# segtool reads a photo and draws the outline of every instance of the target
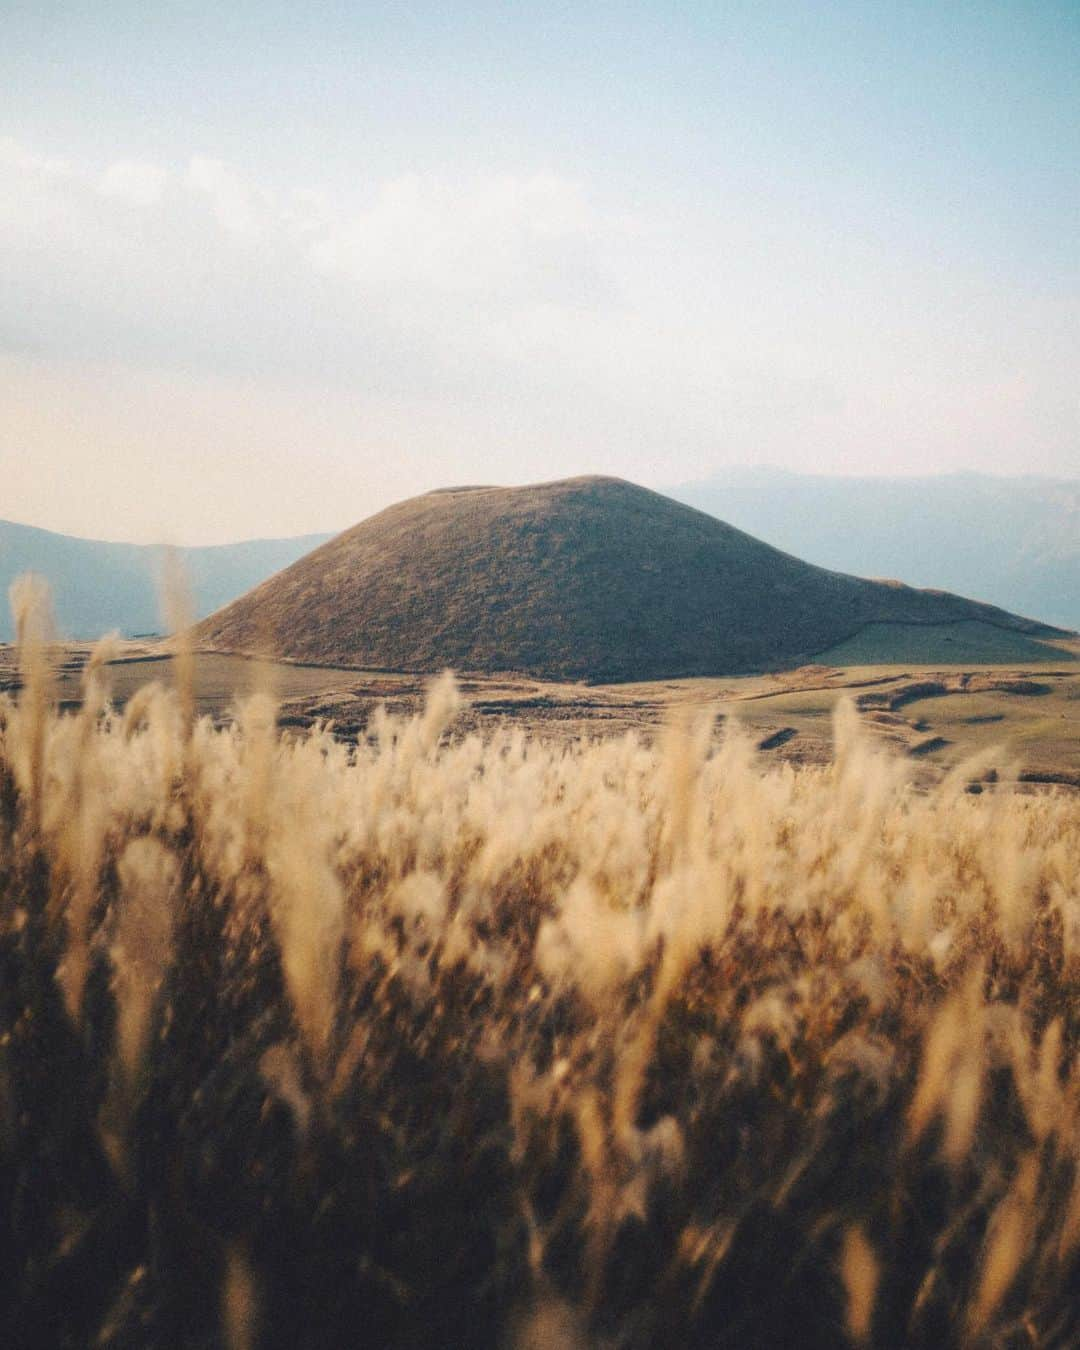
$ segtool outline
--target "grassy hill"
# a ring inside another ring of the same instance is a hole
[[[540,676],[610,681],[749,672],[797,665],[875,625],[956,625],[956,660],[967,660],[964,637],[973,623],[1015,636],[1031,658],[1057,630],[954,595],[862,579],[809,565],[695,509],[620,479],[586,477],[520,488],[474,487],[436,491],[399,504],[346,531],[195,627],[199,647],[382,670],[520,671]]]

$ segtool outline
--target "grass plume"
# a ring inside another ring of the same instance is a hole
[[[458,689],[444,676],[415,720],[380,713],[354,747],[322,727],[301,736],[278,734],[271,696],[255,694],[225,727],[192,720],[182,691],[146,690],[118,714],[108,702],[103,647],[76,714],[51,709],[43,633],[22,590],[23,691],[0,704],[0,1185],[11,1228],[0,1273],[0,1316],[13,1344],[323,1345],[364,1337],[373,1345],[761,1346],[1078,1344],[1080,1263],[1080,804],[1074,795],[963,790],[963,774],[917,789],[906,766],[866,743],[852,708],[840,710],[835,763],[817,770],[761,765],[739,728],[683,723],[653,746],[635,738],[557,746],[504,730],[486,738],[454,732]]]

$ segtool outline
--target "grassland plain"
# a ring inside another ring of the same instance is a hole
[[[1074,639],[1054,644],[1058,661],[990,665],[898,664],[852,667],[818,664],[767,676],[686,679],[606,685],[538,680],[513,675],[462,677],[458,682],[466,701],[454,724],[455,735],[513,726],[547,741],[613,737],[632,732],[651,742],[672,714],[715,711],[718,738],[727,718],[735,718],[767,757],[799,764],[827,764],[832,754],[832,714],[839,699],[853,698],[866,732],[900,752],[920,758],[927,773],[946,771],[973,754],[993,751],[1001,771],[1048,783],[1080,786],[1080,642]],[[234,715],[237,702],[257,690],[276,692],[279,725],[297,732],[323,725],[338,739],[351,744],[364,734],[378,707],[409,715],[422,708],[428,676],[278,662],[260,662],[216,652],[195,652],[192,658],[192,697],[196,711],[222,725]],[[159,645],[117,641],[107,668],[113,706],[121,711],[137,691],[156,680],[175,688],[174,660]],[[86,645],[66,644],[54,648],[55,691],[60,709],[75,712],[81,704],[83,672],[92,650]],[[16,648],[0,645],[0,691],[15,692],[19,683]]]
[[[200,1346],[1076,1346],[1080,1335],[1080,796],[1064,789],[1025,795],[987,777],[988,753],[923,780],[924,759],[898,754],[871,731],[872,720],[948,697],[895,674],[846,694],[825,671],[833,729],[827,764],[779,762],[730,714],[720,735],[690,701],[652,737],[540,738],[510,724],[454,734],[468,711],[452,678],[437,679],[418,713],[375,711],[348,741],[318,723],[280,733],[274,699],[255,689],[227,722],[197,715],[194,663],[179,652],[173,689],[146,683],[113,709],[107,644],[80,663],[78,707],[58,712],[36,594],[16,592],[22,640],[18,689],[0,697],[0,1209],[0,1318],[11,1345]]]

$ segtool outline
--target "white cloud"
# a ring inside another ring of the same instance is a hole
[[[31,151],[19,142],[9,136],[0,136],[0,170],[46,178],[68,177],[72,171],[68,162],[60,158],[41,155]]]
[[[207,196],[214,216],[226,231],[236,236],[248,236],[254,234],[260,225],[258,195],[248,187],[237,173],[222,161],[196,155],[190,160],[186,178],[187,186],[193,191]]]
[[[187,193],[168,196],[168,187],[178,176],[164,164],[119,158],[102,169],[41,156],[10,138],[0,138],[0,193],[14,217],[32,200],[36,219],[63,220],[56,239],[40,238],[40,248],[67,247],[80,230],[91,229],[112,266],[128,246],[133,270],[143,273],[197,265],[200,276],[215,270],[215,255],[225,270],[235,271],[236,252],[213,242],[213,225],[236,242],[258,243],[264,260],[271,255],[287,289],[305,283],[321,293],[329,283],[367,312],[374,305],[413,316],[436,301],[445,320],[459,304],[473,317],[476,306],[503,316],[549,305],[573,310],[603,308],[614,291],[613,273],[605,260],[615,244],[633,232],[627,221],[599,212],[580,185],[552,173],[478,176],[466,179],[430,174],[408,174],[363,186],[358,201],[345,202],[324,191],[299,187],[283,198],[275,197],[219,158],[193,155],[178,177]],[[152,227],[134,226],[123,207],[148,208],[166,203]]]
[[[451,391],[469,396],[503,381],[534,383],[538,315],[547,314],[539,347],[551,347],[550,331],[587,314],[602,328],[618,288],[610,258],[628,225],[599,211],[581,186],[552,173],[455,177],[413,174],[361,185],[355,200],[306,187],[276,196],[219,159],[195,155],[182,171],[136,159],[118,159],[102,169],[83,164],[50,179],[52,164],[12,141],[0,145],[11,172],[0,176],[0,282],[10,299],[2,334],[9,349],[199,369],[379,383],[381,388]]]
[[[409,174],[377,186],[367,207],[348,213],[330,211],[323,202],[321,218],[307,214],[308,257],[320,271],[343,274],[362,286],[429,291],[511,306],[560,300],[569,304],[592,304],[605,287],[596,245],[614,226],[591,206],[580,186],[551,174],[488,177],[461,183],[429,175]]]
[[[117,199],[138,207],[148,207],[160,202],[170,176],[168,170],[152,163],[133,161],[117,161],[108,167],[98,180],[98,190],[104,197]]]
[[[875,446],[888,448],[900,466],[915,469],[950,444],[953,464],[1027,445],[1032,466],[1049,469],[1075,439],[1076,403],[1071,311],[1060,297],[1030,307],[1025,323],[1001,329],[993,316],[1003,295],[953,280],[951,295],[913,282],[901,307],[889,273],[861,272],[840,288],[806,283],[806,253],[779,231],[759,239],[717,214],[695,224],[657,210],[643,220],[614,213],[586,186],[556,173],[403,175],[273,192],[221,160],[203,156],[167,167],[115,156],[107,163],[66,163],[0,137],[0,358],[56,364],[55,405],[64,417],[73,406],[69,372],[84,364],[109,373],[89,383],[85,406],[100,402],[95,435],[104,447],[110,425],[130,425],[132,464],[155,440],[153,399],[139,402],[136,390],[156,378],[174,380],[175,445],[199,442],[221,456],[255,453],[273,441],[329,446],[344,466],[360,444],[370,447],[369,471],[395,478],[379,505],[408,489],[421,466],[443,457],[427,483],[552,475],[590,467],[657,479],[673,474],[652,460],[681,456],[680,477],[692,477],[726,458],[853,467]],[[199,389],[221,381],[236,389],[224,409],[196,416]],[[970,352],[973,331],[982,356],[961,381],[954,356]],[[66,431],[51,422],[39,432],[63,460]],[[21,405],[40,420],[47,400],[28,394]],[[1006,399],[1008,373],[1029,381]],[[511,474],[500,467],[509,449],[519,466]],[[13,396],[0,392],[1,426]]]

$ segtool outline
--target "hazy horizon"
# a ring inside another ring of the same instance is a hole
[[[85,538],[200,545],[338,530],[404,497],[457,482],[536,482],[596,471],[656,487],[700,480],[736,465],[870,477],[968,471],[1073,478],[1080,464],[1080,258],[1074,239],[1080,204],[1080,13],[1071,4],[869,7],[858,3],[584,6],[579,8],[414,5],[407,14],[336,4],[190,4],[151,14],[134,4],[7,5],[0,65],[0,517]]]
[[[981,481],[1019,482],[1064,486],[1080,493],[1080,474],[1006,473],[975,469],[949,469],[934,473],[897,474],[888,472],[857,474],[795,469],[780,465],[760,463],[725,465],[699,478],[642,485],[665,495],[673,495],[697,487],[706,488],[729,481],[786,477],[840,483],[911,484],[969,478]],[[266,534],[244,535],[203,542],[177,537],[126,538],[108,534],[94,535],[68,533],[32,520],[18,519],[12,515],[0,515],[0,523],[92,542],[144,548],[225,549],[238,545],[284,540],[329,538],[388,506],[396,504],[401,498],[376,507],[363,515],[307,530],[276,536]],[[497,487],[528,487],[555,480],[540,478],[521,482],[500,481],[481,484],[443,483],[420,491],[437,491],[466,486]],[[588,470],[567,477],[591,476]]]

